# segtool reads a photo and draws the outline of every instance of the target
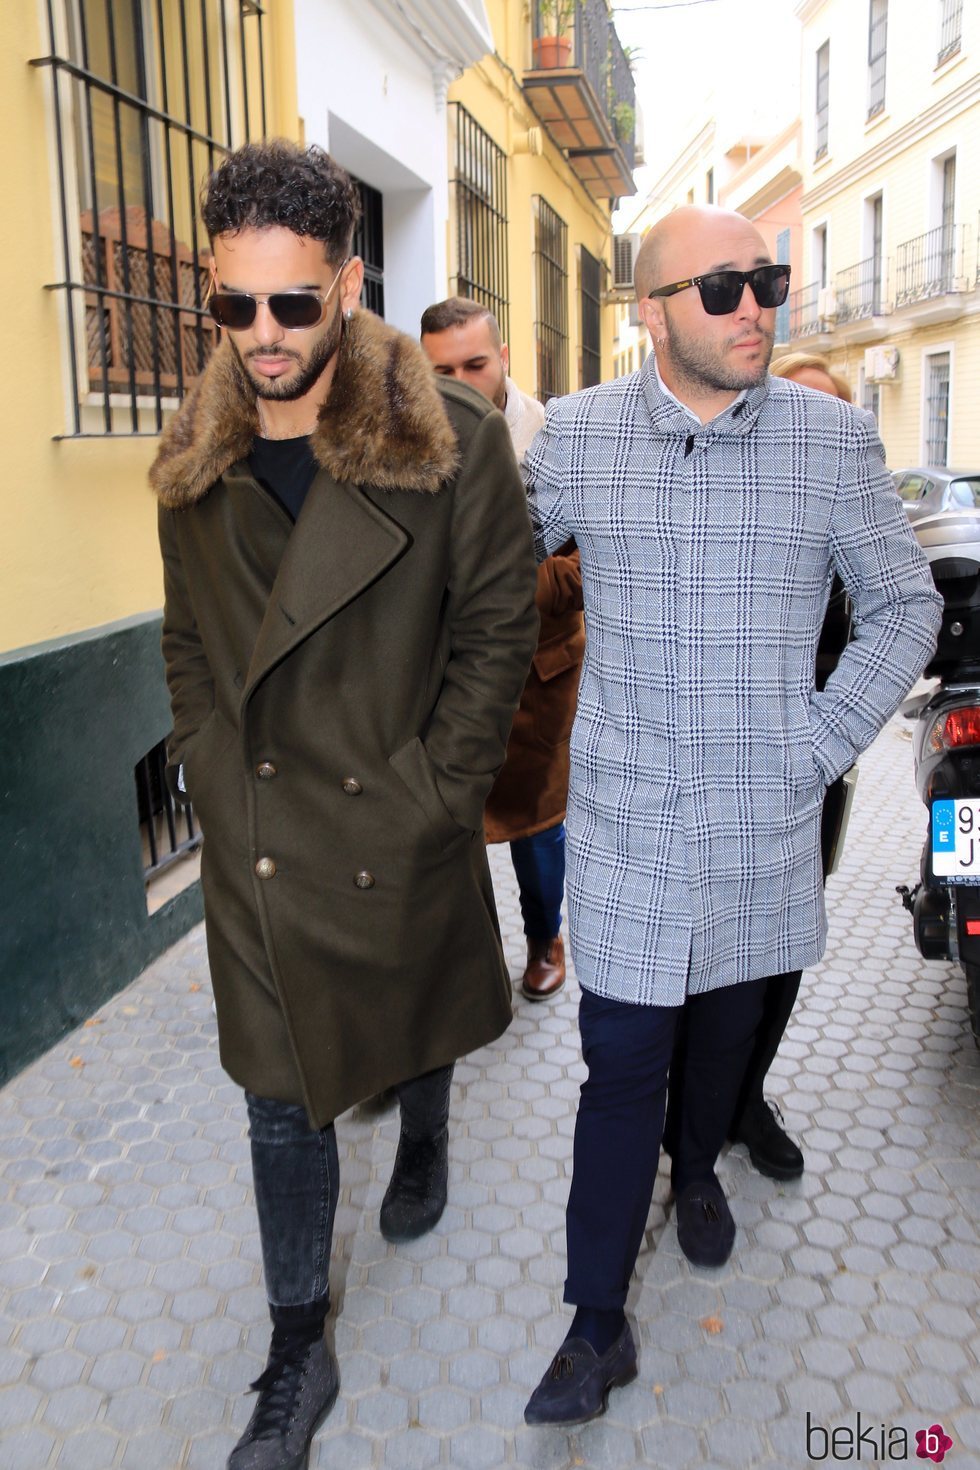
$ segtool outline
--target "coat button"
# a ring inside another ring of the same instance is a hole
[[[370,872],[362,871],[355,875],[353,881],[356,887],[360,889],[371,889],[375,884],[375,878]]]
[[[277,767],[272,763],[268,761],[262,761],[256,768],[256,775],[259,779],[266,780],[274,778],[277,774]]]
[[[276,865],[274,860],[268,857],[262,857],[256,862],[254,871],[260,879],[270,879],[275,876],[277,870]]]
[[[355,778],[349,776],[345,778],[342,784],[342,788],[345,793],[352,796],[356,796],[362,793],[363,787]]]

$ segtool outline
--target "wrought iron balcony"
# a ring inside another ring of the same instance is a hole
[[[835,291],[838,325],[878,316],[882,311],[885,287],[885,263],[880,256],[873,256],[845,270],[838,272],[835,279]]]
[[[954,224],[940,226],[898,246],[896,254],[896,284],[895,309],[908,307],[961,293],[967,287],[966,274],[967,228]]]
[[[790,293],[788,298],[789,312],[789,341],[797,341],[822,335],[825,331],[825,324],[819,313],[818,304],[822,288],[819,282],[815,282]]]
[[[595,199],[605,199],[633,194],[632,168],[635,156],[635,90],[630,66],[604,0],[536,0],[532,8],[532,69],[524,74],[523,87],[528,101],[560,147],[566,150],[571,167]]]

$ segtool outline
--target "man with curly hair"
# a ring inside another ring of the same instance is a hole
[[[351,251],[359,198],[350,177],[320,150],[276,142],[246,146],[225,160],[207,183],[202,209],[213,252],[210,309],[226,337],[165,434],[150,477],[158,495],[165,580],[163,647],[175,725],[168,752],[172,784],[195,805],[205,837],[201,877],[222,1064],[245,1092],[272,1343],[251,1420],[228,1461],[228,1470],[302,1470],[314,1432],[338,1395],[338,1366],[324,1339],[332,1231],[339,1188],[335,1117],[355,1103],[392,1086],[401,1100],[401,1135],[379,1223],[388,1241],[410,1240],[435,1226],[447,1201],[449,1092],[454,1059],[500,1035],[510,1020],[510,998],[482,832],[482,815],[536,643],[535,576],[526,504],[505,420],[477,391],[435,378],[418,346],[358,307],[364,267]]]

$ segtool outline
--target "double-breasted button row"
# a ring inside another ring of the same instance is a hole
[[[277,869],[275,861],[269,857],[262,857],[255,862],[254,871],[257,877],[264,880],[270,879],[276,875]],[[366,870],[362,870],[354,875],[353,880],[355,886],[360,889],[369,889],[375,886],[376,881],[374,875]]]

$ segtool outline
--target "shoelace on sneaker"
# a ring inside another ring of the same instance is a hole
[[[268,1363],[262,1373],[249,1387],[260,1395],[255,1411],[252,1429],[253,1438],[273,1437],[281,1433],[294,1417],[296,1399],[306,1373],[312,1341],[294,1338],[277,1343],[274,1336]]]

